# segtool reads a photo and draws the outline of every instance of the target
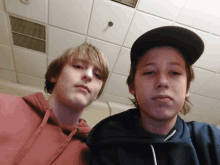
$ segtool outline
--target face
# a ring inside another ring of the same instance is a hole
[[[188,97],[188,93],[186,90],[187,82],[187,78],[185,65],[185,61],[181,54],[174,48],[170,47],[162,47],[158,48],[153,48],[146,52],[138,64],[137,67],[134,80],[134,88],[129,86],[129,90],[132,95],[135,95],[138,102],[140,108],[141,114],[156,121],[165,121],[173,119],[181,109],[184,104],[185,98]],[[152,99],[159,95],[167,95],[171,97],[171,99]]]
[[[71,63],[67,63],[63,68],[58,78],[52,78],[51,81],[56,83],[52,93],[56,95],[57,100],[63,104],[67,106],[76,107],[80,109],[82,109],[89,105],[95,99],[99,92],[102,86],[101,74],[97,68],[89,63],[77,60],[75,60]],[[85,89],[86,86],[89,89]]]

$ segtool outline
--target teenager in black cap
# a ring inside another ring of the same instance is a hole
[[[192,66],[202,54],[204,50],[204,44],[201,38],[193,32],[184,28],[173,26],[167,26],[154,29],[142,35],[136,40],[131,49],[131,66],[129,75],[127,81],[130,93],[135,96],[134,103],[136,108],[108,117],[97,124],[91,131],[87,139],[87,144],[90,148],[92,152],[92,165],[173,165],[220,165],[220,131],[216,126],[205,123],[191,122],[184,122],[178,114],[180,112],[186,114],[191,108],[185,103],[188,102],[190,83],[194,78]]]

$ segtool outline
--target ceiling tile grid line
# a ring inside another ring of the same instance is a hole
[[[129,24],[128,31],[127,31],[122,43],[121,42],[119,54],[117,55],[116,62],[114,63],[112,71],[109,73],[109,78],[107,82],[106,81],[106,85],[103,91],[103,93],[107,93],[106,92],[109,82],[110,78],[112,75],[113,71],[115,67],[120,54],[122,50],[123,45],[125,41],[127,35],[131,25],[137,9],[136,7],[134,10],[134,12]],[[103,97],[103,94],[100,99],[101,101]],[[138,1],[137,4],[139,3]],[[125,85],[127,86],[126,83]],[[137,8],[137,5],[136,6]]]
[[[134,11],[129,23],[126,33],[121,44],[118,44],[114,42],[94,36],[90,36],[88,32],[89,32],[90,25],[91,21],[93,6],[96,0],[91,0],[92,4],[90,8],[88,21],[85,23],[87,24],[86,28],[86,32],[83,36],[81,33],[51,24],[50,23],[50,5],[49,7],[51,1],[43,0],[46,4],[47,9],[46,14],[47,21],[45,23],[38,20],[34,20],[30,18],[27,18],[23,16],[12,13],[8,13],[5,5],[3,11],[0,11],[2,13],[6,16],[9,35],[10,44],[10,48],[12,52],[12,57],[13,55],[12,61],[14,65],[14,70],[16,77],[18,83],[22,74],[32,77],[40,78],[32,75],[23,73],[18,71],[19,70],[16,66],[16,64],[14,56],[15,52],[14,52],[13,48],[17,48],[28,52],[29,50],[21,47],[15,46],[13,44],[10,27],[10,23],[8,19],[9,15],[15,16],[21,18],[44,25],[45,25],[47,34],[46,35],[46,52],[44,55],[48,56],[47,57],[46,65],[48,66],[50,62],[55,57],[50,56],[49,44],[54,44],[50,42],[50,38],[49,34],[50,30],[50,25],[54,29],[61,30],[67,34],[71,34],[82,35],[83,37],[83,41],[87,41],[88,38],[95,39],[102,42],[107,45],[112,44],[120,47],[117,56],[114,60],[115,62],[111,65],[113,66],[111,70],[110,75],[105,88],[102,96],[101,101],[105,94],[113,95],[111,97],[117,96],[123,98],[127,97],[122,97],[118,95],[114,95],[113,93],[106,92],[111,90],[107,89],[108,87],[113,74],[114,75],[119,78],[117,81],[121,81],[121,78],[125,79],[126,76],[120,73],[116,70],[114,70],[119,62],[120,55],[125,48],[130,50],[130,46],[124,45],[127,38],[131,29],[132,23],[134,20],[135,15],[139,12],[148,18],[152,17],[152,18],[164,20],[168,21],[172,20],[173,24],[179,24],[196,30],[200,32],[206,33],[210,36],[217,37],[216,44],[218,44],[218,39],[220,39],[219,33],[214,29],[214,31],[212,27],[216,24],[213,21],[212,26],[207,26],[205,29],[200,26],[194,26],[194,24],[184,23],[188,20],[181,21],[185,16],[183,17],[187,10],[192,10],[188,8],[193,6],[191,1],[198,1],[196,0],[182,0],[183,5],[180,11],[175,9],[178,14],[174,20],[163,17],[162,18],[160,14],[166,10],[158,12],[158,14],[156,10],[152,13],[147,12],[138,8],[140,4],[144,2],[143,0],[138,0],[136,7],[133,9]],[[214,74],[205,82],[200,84],[199,88],[190,93],[196,94],[193,96],[200,96],[216,100],[220,100],[220,98],[213,97],[210,93],[209,96],[203,96],[206,95],[204,88],[208,88],[212,79],[218,80],[216,76],[218,76],[220,72],[220,67],[217,71],[217,65],[214,67],[207,67],[203,68],[205,65],[197,63],[194,67]],[[101,0],[111,5],[124,8],[123,4],[118,4],[109,0]],[[30,52],[36,53],[37,57],[40,52],[30,50]],[[220,52],[217,48],[210,53],[215,51],[218,53]],[[219,103],[217,103],[209,108],[211,109]],[[204,13],[208,18],[210,17],[208,14]],[[198,13],[193,13],[192,17]],[[215,58],[214,53],[211,57]],[[0,70],[8,70],[4,68]],[[151,2],[148,0],[144,1],[147,2]],[[156,0],[155,3],[158,3],[158,0]],[[173,0],[166,0],[170,2]],[[218,54],[215,53],[217,58]],[[130,8],[127,5],[126,8]],[[203,60],[207,60],[204,57]],[[188,2],[190,5],[187,6]],[[210,11],[207,9],[208,12],[212,12]],[[211,47],[208,45],[210,50]],[[207,56],[211,51],[208,52]],[[127,53],[128,57],[130,55]],[[12,71],[11,69],[7,71]],[[124,84],[126,87],[128,85]],[[41,83],[42,86],[42,80]],[[197,18],[192,18],[195,19]],[[208,43],[211,44],[213,43]],[[19,78],[18,77],[19,74]]]
[[[178,15],[175,20],[172,21],[174,22],[175,24],[177,20],[181,14],[186,5],[189,0],[186,0],[186,1]]]
[[[200,85],[202,86],[198,88],[194,93],[195,94],[199,95],[198,94],[198,93],[200,90],[201,89],[209,82],[210,79],[211,80],[214,76],[218,74],[217,72],[213,72],[211,73],[215,73],[210,77],[208,81],[207,81],[202,85]],[[201,69],[202,69],[202,68],[201,67]],[[194,71],[194,73],[195,73],[195,72]],[[196,75],[195,74],[195,76],[196,76]]]
[[[92,4],[90,10],[89,20],[88,23],[86,31],[86,36],[85,41],[86,41],[88,37],[89,27],[91,21],[92,13],[91,15],[93,8],[94,4],[94,0],[92,0]]]
[[[48,47],[49,43],[49,35],[48,37],[49,32],[48,34],[49,28],[48,30],[49,22],[49,0],[47,2],[47,19],[45,27],[45,34],[46,32],[45,37],[45,41],[46,39],[45,45],[46,43],[45,50],[45,54],[47,57],[47,65],[48,63],[48,58],[49,50],[48,49],[49,45]],[[47,66],[48,68],[48,65]]]
[[[11,31],[11,26],[10,25],[9,14],[6,12],[3,13],[6,15],[6,23],[8,27],[9,36],[10,44],[10,49],[12,53],[12,58],[13,56],[12,60],[14,67],[15,75],[17,84],[18,82],[19,84],[18,80],[17,69],[15,65],[14,52],[12,48],[13,46],[12,34],[10,33]]]

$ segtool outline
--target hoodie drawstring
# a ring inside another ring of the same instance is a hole
[[[157,165],[156,154],[153,146],[150,144],[152,151],[154,159],[154,165]],[[176,130],[174,130],[168,137],[163,140],[166,141],[173,136],[176,132]]]
[[[42,131],[44,126],[45,126],[48,120],[50,115],[50,111],[51,109],[49,108],[47,109],[42,122],[41,124],[29,140],[22,149],[16,157],[14,163],[14,165],[17,165],[21,160],[27,153],[30,149],[33,144]]]
[[[56,159],[63,151],[71,140],[73,136],[77,133],[78,129],[78,127],[74,127],[77,128],[73,130],[61,145],[51,157],[47,160],[46,165],[52,164]]]

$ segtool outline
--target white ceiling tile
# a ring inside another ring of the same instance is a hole
[[[128,88],[128,86],[126,84],[127,77],[112,73],[111,77],[110,77],[108,85],[105,91],[105,93],[106,93],[119,96],[124,97],[128,97],[133,98],[133,95],[130,94]]]
[[[94,0],[93,8],[89,27],[88,35],[92,37],[96,38],[113,43],[120,45],[121,45],[124,39],[130,24],[132,17],[134,13],[134,9],[123,5],[104,0]],[[113,26],[109,27],[108,25],[109,21],[113,22]]]
[[[166,26],[174,24],[170,21],[165,20],[148,14],[142,12],[136,11],[135,15],[133,19],[127,35],[125,41],[123,45],[126,47],[127,47],[131,48],[136,39],[148,31],[161,26]]]
[[[102,99],[100,100],[106,102],[110,101],[119,103],[123,104],[127,104],[128,100],[128,98],[116,96],[117,95],[113,95],[105,93],[104,92]]]
[[[1,69],[0,70],[0,79],[9,80],[10,81],[17,82],[16,76],[15,72],[7,70]]]
[[[44,75],[47,69],[47,57],[44,55],[43,55],[29,51],[27,51],[17,48],[14,47],[13,50],[14,57],[16,69],[17,72],[29,75],[34,76],[41,78],[44,78]]]
[[[219,100],[214,99],[202,96],[197,95],[195,94],[190,101],[193,105],[193,106],[190,112],[191,114],[195,114],[202,115],[208,110],[215,106],[219,101]]]
[[[202,117],[198,119],[197,118],[197,122],[202,122],[210,124],[214,124],[215,125],[219,123],[220,123],[220,120],[210,118],[206,117]]]
[[[19,83],[30,86],[42,89],[44,89],[45,83],[45,79],[35,77],[26,75],[24,74],[17,73],[18,83]]]
[[[219,68],[218,73],[220,73],[220,69]]]
[[[134,108],[134,106],[131,106],[119,103],[115,102],[108,101],[108,104],[111,110],[117,110],[126,111],[126,110]]]
[[[197,115],[189,113],[185,114],[187,115],[179,114],[180,116],[183,120],[188,122],[189,121],[196,121],[203,116],[199,115]]]
[[[49,24],[57,26],[65,29],[83,34],[85,34],[88,25],[91,7],[92,5],[92,0],[64,0],[66,1],[60,0],[51,0],[53,1],[49,1]]]
[[[208,117],[220,120],[220,101],[213,107],[211,108],[213,109],[208,109],[204,115],[202,115]]]
[[[215,34],[220,35],[220,30],[219,32],[220,26],[220,20],[219,22],[220,18],[220,14],[219,10],[220,2],[219,0],[212,0],[214,5],[211,7],[213,7],[212,9],[214,14],[212,15],[214,16],[213,19],[212,26],[210,32]]]
[[[64,53],[65,50],[70,48],[71,47],[77,46],[81,44],[85,41],[85,36],[83,35],[81,35],[71,32],[60,29],[51,26],[47,26],[49,27],[48,39],[50,40],[48,42],[49,56],[56,58]]]
[[[88,37],[87,40],[88,43],[90,43],[98,48],[106,57],[109,63],[109,70],[112,71],[113,69],[113,65],[114,67],[117,58],[119,54],[120,48],[120,46],[114,44],[108,43],[103,41]]]
[[[1,45],[5,45],[10,46],[10,42],[8,28],[6,21],[6,17],[4,13],[0,12],[0,33],[1,31],[0,36],[0,43]]]
[[[215,74],[212,78],[208,80],[208,82],[196,93],[204,96],[215,98],[218,99],[220,99],[220,92],[217,91],[220,91],[220,74]]]
[[[12,54],[11,48],[7,46],[1,46],[0,44],[0,68],[11,70],[15,71],[13,70],[15,70],[14,65]]]
[[[171,20],[176,20],[176,19],[180,12],[187,0],[168,0],[164,1],[158,0],[140,0],[139,4],[137,9],[141,11],[149,13],[157,16]]]
[[[220,101],[211,109],[214,111],[219,111],[220,113]]]
[[[210,31],[211,29],[212,24],[213,20],[213,8],[215,4],[214,5],[213,0],[205,1],[207,0],[189,0],[183,9],[176,22],[193,27],[206,31]]]
[[[193,98],[194,94],[190,92],[189,95],[189,100],[191,100]]]
[[[56,58],[49,57],[48,58],[48,62],[47,64],[49,67],[50,63]]]
[[[4,11],[4,0],[0,0],[0,11]]]
[[[130,75],[129,74],[130,68],[130,49],[122,47],[122,49],[118,58],[115,66],[113,72],[119,74],[126,76]]]
[[[130,100],[126,100],[128,101],[124,104],[129,105],[130,105],[134,106],[133,102]],[[134,99],[134,95],[133,97],[129,97],[132,99]]]
[[[204,112],[203,116],[206,117],[212,118],[215,119],[220,120],[220,109],[217,110],[212,108],[213,109],[208,109]]]
[[[219,70],[220,66],[220,46],[219,48],[220,42],[220,37],[219,37],[212,35],[207,35],[204,41],[205,43],[205,50],[203,54],[199,59],[194,65],[200,67],[205,68],[207,69],[215,72]]]
[[[189,27],[178,24],[175,23],[174,25],[183,27],[193,31],[194,32],[200,36],[203,41],[205,45],[205,47],[204,51],[202,55],[194,64],[194,66],[195,66],[206,69],[212,71],[216,72],[220,67],[220,46],[219,48],[220,42],[220,37],[215,36]]]
[[[98,109],[94,108],[90,108],[90,110],[88,112],[89,118],[86,119],[88,120],[86,120],[88,124],[91,128],[93,127],[102,120],[110,116],[110,111],[105,111]]]
[[[202,69],[194,67],[193,68],[195,76],[195,79],[191,82],[190,87],[190,92],[196,93],[213,75],[214,77],[214,74],[216,73],[212,72]]]
[[[194,98],[194,93],[193,95],[190,91],[189,93],[189,96],[188,101],[190,101],[191,103],[193,96]],[[191,106],[191,105],[190,104],[190,106]]]
[[[7,12],[15,14],[21,16],[31,19],[46,23],[47,22],[47,18],[48,0],[31,0],[29,4],[25,4],[18,0],[5,0],[6,8]]]

